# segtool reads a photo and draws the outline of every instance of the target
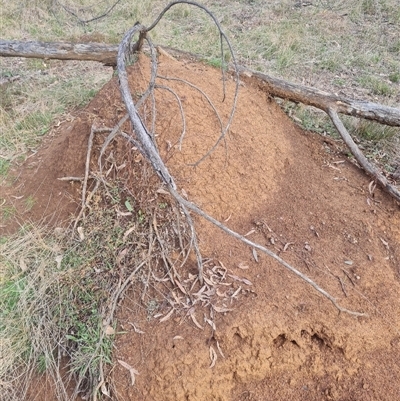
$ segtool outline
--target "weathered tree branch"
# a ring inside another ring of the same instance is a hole
[[[354,100],[336,95],[316,89],[288,82],[284,80],[275,78],[262,73],[250,70],[244,67],[240,67],[241,77],[255,77],[270,95],[300,103],[318,108],[328,113],[328,110],[333,110],[341,114],[372,120],[390,126],[400,126],[400,109],[386,106],[371,102]]]
[[[136,25],[127,32],[119,46],[117,65],[121,93],[129,115],[136,137],[141,146],[141,151],[150,163],[157,174],[162,181],[167,187],[170,193],[177,202],[183,211],[190,226],[192,231],[192,243],[197,255],[199,270],[199,280],[202,281],[202,259],[198,248],[196,232],[190,215],[188,210],[193,211],[233,237],[265,253],[277,261],[286,268],[309,284],[317,291],[331,301],[339,311],[348,313],[357,316],[366,316],[366,314],[349,310],[342,307],[337,303],[336,299],[308,277],[290,265],[273,252],[268,249],[245,238],[239,234],[225,226],[221,223],[207,214],[191,202],[187,201],[180,196],[173,178],[160,156],[156,147],[146,127],[141,120],[133,101],[130,89],[128,83],[128,75],[126,69],[126,61],[129,56],[129,50],[131,45],[131,41],[134,35],[140,32],[147,32],[146,28],[140,25]],[[187,4],[197,5],[197,3],[191,2]],[[173,5],[181,2],[173,2]]]
[[[118,46],[114,45],[109,45],[97,43],[83,43],[79,44],[56,42],[38,42],[34,41],[24,42],[18,41],[0,40],[0,56],[7,57],[15,57],[38,58],[48,59],[71,60],[97,61],[110,66],[115,66]]]
[[[241,79],[257,78],[260,84],[270,95],[316,107],[328,113],[328,109],[333,110],[338,113],[375,121],[390,126],[400,126],[400,109],[371,102],[354,100],[336,95],[313,88],[296,84],[258,72],[250,70],[242,66],[238,66]],[[55,42],[31,42],[0,40],[0,57],[19,57],[53,59],[70,60],[86,60],[97,61],[110,66],[116,66],[118,46],[95,43],[79,44]],[[166,48],[173,53],[193,57],[201,57],[175,49]],[[141,42],[136,47],[141,48]]]

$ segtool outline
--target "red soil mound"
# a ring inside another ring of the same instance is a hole
[[[356,317],[338,313],[334,306],[311,287],[265,255],[257,255],[258,263],[252,250],[200,219],[195,220],[203,255],[221,263],[235,276],[246,277],[253,285],[237,281],[225,291],[229,313],[214,313],[215,333],[207,322],[209,310],[201,308],[195,311],[196,320],[204,329],[200,329],[188,318],[172,317],[161,324],[148,305],[140,305],[140,294],[130,293],[121,306],[119,314],[120,334],[116,339],[115,359],[124,361],[139,371],[135,385],[131,385],[129,371],[117,362],[111,374],[115,398],[122,400],[217,400],[222,401],[289,400],[399,400],[400,394],[400,213],[398,204],[377,189],[373,197],[368,193],[368,179],[330,142],[296,127],[268,95],[249,83],[241,84],[236,114],[226,140],[196,169],[187,165],[198,160],[212,145],[219,134],[219,123],[208,102],[200,92],[181,82],[170,80],[158,80],[160,84],[167,86],[181,98],[186,120],[186,133],[181,151],[178,144],[182,129],[182,120],[175,96],[163,89],[156,89],[157,115],[156,133],[159,148],[180,190],[184,190],[190,199],[217,219],[226,220],[229,227],[266,246],[309,276],[338,299],[339,303],[347,308],[368,313],[368,317]],[[62,217],[75,209],[80,195],[71,184],[55,180],[62,176],[82,175],[90,126],[113,126],[124,113],[116,80],[112,80],[74,120],[60,126],[53,141],[34,158],[35,170],[21,173],[21,194],[32,195],[43,200],[28,213],[32,220],[50,215]],[[212,100],[225,122],[228,116],[233,95],[234,81],[227,81],[227,97],[223,103],[220,72],[201,64],[160,58],[159,75],[182,78],[201,88]],[[132,91],[144,91],[148,75],[148,61],[144,57],[132,69],[131,79]],[[163,315],[170,309],[155,294],[154,303]],[[214,367],[210,368],[213,353],[210,346],[218,357]],[[146,334],[138,334],[130,323],[138,327]]]

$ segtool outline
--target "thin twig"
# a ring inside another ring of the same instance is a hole
[[[93,144],[94,132],[95,134],[94,126],[92,125],[88,141],[88,146],[86,158],[85,168],[85,172],[83,182],[82,192],[81,199],[81,209],[76,219],[75,220],[72,232],[74,233],[77,225],[83,215],[84,215],[86,202],[86,197],[87,183],[89,175],[90,162],[91,156],[91,152]]]
[[[73,11],[68,8],[58,0],[56,0],[59,5],[67,12],[75,17],[80,23],[84,25],[85,24],[101,19],[107,16],[116,6],[121,0],[117,0],[107,11],[100,15],[87,20],[83,20]]]
[[[88,141],[88,147],[85,166],[85,174],[83,179],[83,183],[81,201],[81,209],[76,219],[75,220],[74,225],[72,230],[73,234],[75,230],[78,223],[84,214],[85,213],[85,209],[91,198],[98,187],[98,182],[95,188],[89,195],[86,199],[87,186],[89,175],[90,164],[91,154],[93,143],[94,134],[97,133],[107,132],[111,129],[107,128],[102,128],[96,129],[92,124],[91,130]]]
[[[156,77],[161,79],[168,80],[172,80],[184,83],[185,84],[198,91],[207,101],[211,107],[215,114],[217,118],[220,125],[220,130],[222,136],[224,129],[222,120],[218,112],[218,111],[209,97],[206,93],[197,86],[183,79],[179,78],[162,76],[159,75]],[[181,140],[180,142],[180,149],[181,147]]]
[[[61,178],[57,178],[57,180],[62,181],[83,181],[84,179],[84,177],[59,177]]]
[[[171,187],[168,187],[172,195],[180,204],[193,211],[200,216],[204,218],[225,232],[244,243],[265,253],[276,260],[282,265],[309,284],[315,289],[332,302],[337,309],[341,312],[345,312],[355,316],[366,316],[368,314],[352,311],[342,307],[337,303],[336,299],[307,276],[302,273],[290,265],[276,254],[268,249],[260,245],[249,240],[245,237],[230,229],[212,217],[207,214],[191,202],[184,199],[176,190]]]
[[[201,9],[207,13],[213,20],[218,29],[220,35],[221,53],[222,62],[221,60],[223,83],[223,101],[225,98],[225,75],[224,68],[223,40],[225,40],[231,54],[233,63],[236,83],[234,97],[230,114],[224,129],[220,136],[215,143],[206,154],[197,161],[193,166],[198,166],[203,161],[213,152],[224,138],[230,127],[235,113],[237,103],[239,87],[239,70],[233,48],[228,38],[224,32],[217,18],[204,6],[196,2],[192,1],[181,0],[172,2],[165,7],[150,27],[146,28],[146,32],[150,32],[159,22],[165,13],[172,7],[178,4],[185,4],[192,5]]]
[[[82,194],[81,204],[81,208],[84,209],[85,206],[86,196],[87,185],[89,174],[90,163],[92,146],[93,146],[93,141],[95,130],[93,125],[92,124],[91,130],[88,141],[88,147],[85,166],[85,171],[83,183]]]
[[[182,103],[177,93],[170,88],[162,85],[157,85],[156,84],[155,89],[161,89],[166,90],[172,94],[176,99],[179,107],[182,120],[182,132],[180,136],[179,143],[179,150],[181,150],[182,142],[186,132],[186,120],[182,105]]]

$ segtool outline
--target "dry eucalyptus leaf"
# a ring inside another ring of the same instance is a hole
[[[204,282],[211,286],[214,286],[215,284],[214,282],[209,279],[205,276],[203,276],[203,278]]]
[[[375,180],[374,180],[370,182],[368,187],[369,191],[369,192],[372,196],[376,188],[376,184]]]
[[[294,244],[295,243],[291,243],[289,242],[285,244],[283,249],[284,253],[288,248],[289,246]]]
[[[216,341],[217,348],[220,354],[224,359],[225,357],[221,349],[218,341]]]
[[[215,323],[211,320],[207,318],[205,318],[205,322],[206,322],[210,325],[214,332],[215,330],[216,332],[216,327]]]
[[[164,317],[160,319],[160,322],[164,322],[168,320],[172,315],[174,311],[174,308],[172,308]]]
[[[66,230],[60,227],[56,227],[54,230],[54,232],[55,236],[60,237],[62,237],[65,231]]]
[[[125,234],[124,232],[123,236],[124,241],[128,235],[129,237],[129,233],[130,234],[137,228],[134,226],[125,231]]]
[[[129,322],[127,323],[130,324],[133,328],[136,333],[141,334],[145,334],[145,332],[136,327],[133,323]]]
[[[242,278],[238,276],[230,274],[227,275],[237,281],[242,282],[247,285],[252,285],[252,281],[251,283],[248,279],[245,278]]]
[[[195,317],[194,313],[191,313],[190,316],[193,322],[199,329],[204,330],[204,329],[199,323]]]
[[[127,363],[121,360],[118,360],[119,363],[125,368],[129,370],[131,377],[131,385],[133,386],[135,383],[135,375],[139,375],[139,372]]]
[[[103,383],[101,386],[101,390],[102,394],[103,394],[110,398],[111,397],[110,392],[106,385],[106,383]]]
[[[176,278],[175,281],[175,282],[178,287],[181,291],[183,293],[187,295],[187,292],[182,285]]]
[[[185,339],[181,336],[177,335],[178,336],[173,337],[173,340],[181,340]]]
[[[161,188],[157,190],[156,193],[165,195],[169,195],[171,194],[167,191]]]
[[[257,252],[255,248],[252,248],[252,250],[253,256],[256,262],[258,263],[259,261]]]
[[[106,326],[105,330],[105,334],[108,336],[113,335],[115,334],[115,330],[112,326],[108,325],[109,326]]]
[[[85,238],[84,231],[82,226],[81,226],[77,228],[77,231],[79,235],[80,241],[83,241]]]
[[[61,264],[63,257],[63,255],[59,255],[55,257],[55,260],[57,264],[57,269],[60,269],[61,268]]]
[[[123,217],[131,216],[132,214],[132,212],[121,212],[121,211],[117,209],[117,211],[116,211],[118,216]]]
[[[240,285],[239,287],[231,296],[231,298],[235,298],[240,292],[242,288]]]
[[[173,290],[172,292],[171,290],[171,295],[172,295],[176,303],[178,304],[182,301],[182,297],[178,297]],[[195,295],[194,293],[193,295]]]
[[[238,268],[243,270],[248,269],[249,269],[249,266],[242,262],[240,264],[239,262]]]
[[[220,313],[229,312],[227,311],[231,311],[234,309],[230,309],[225,307],[220,307],[213,305],[212,304],[212,308],[217,312]]]
[[[193,296],[198,297],[209,287],[205,285],[204,285],[203,286],[198,292],[193,294]]]
[[[116,258],[117,265],[118,264],[120,264],[122,260],[123,260],[126,255],[128,251],[128,248],[125,248],[121,251],[120,251]]]
[[[217,360],[217,355],[213,347],[211,345],[210,348],[209,352],[210,356],[211,362],[210,368],[213,368],[214,367]]]
[[[152,272],[151,272],[153,279],[158,282],[166,282],[171,280],[168,278],[160,278],[156,277],[154,273]]]
[[[197,279],[198,276],[190,273],[188,275],[188,280],[186,281],[192,281],[196,279]]]
[[[216,290],[215,288],[211,288],[205,292],[204,291],[204,295],[207,295],[205,296],[210,297],[216,294]]]
[[[379,237],[384,246],[389,250],[389,246],[388,242],[383,239],[384,238]]]

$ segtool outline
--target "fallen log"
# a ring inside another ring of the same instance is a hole
[[[313,88],[291,83],[281,79],[274,78],[265,74],[247,69],[239,66],[242,78],[244,74],[246,76],[255,77],[270,95],[295,102],[318,108],[328,113],[328,110],[333,110],[338,113],[360,118],[371,120],[390,126],[400,126],[400,109],[386,106],[372,102],[355,100],[343,97]]]
[[[288,82],[262,73],[250,70],[244,67],[239,67],[240,77],[244,80],[249,77],[255,77],[270,95],[316,107],[328,113],[328,110],[333,110],[338,113],[374,121],[391,126],[400,126],[400,109],[386,106],[371,102],[354,100],[336,95],[313,88]],[[118,46],[96,43],[83,43],[79,44],[56,42],[33,42],[0,40],[0,57],[20,57],[67,60],[78,60],[97,61],[109,66],[116,66]],[[165,48],[172,53],[199,58],[199,56],[173,49]]]
[[[281,79],[275,78],[259,72],[253,71],[242,66],[238,66],[240,77],[243,81],[256,79],[261,88],[271,96],[298,102],[321,109],[329,115],[340,134],[363,169],[386,191],[398,201],[400,201],[400,193],[395,186],[391,185],[383,175],[369,163],[345,129],[338,116],[339,113],[351,116],[375,121],[390,126],[400,126],[400,109],[394,108],[371,102],[350,99],[309,87],[292,83]],[[117,62],[118,46],[95,43],[80,44],[56,42],[28,42],[0,40],[0,56],[7,57],[21,57],[49,59],[98,61],[106,65],[115,67]],[[169,52],[175,55],[200,59],[199,56],[173,49],[167,48]],[[144,38],[141,36],[136,44],[131,45],[130,51],[133,52],[140,49]]]
[[[47,42],[27,41],[29,42],[0,40],[0,56],[5,57],[16,57],[35,58],[48,59],[71,60],[98,61],[108,66],[115,66],[118,46],[95,43],[82,43],[78,44],[58,42]]]

